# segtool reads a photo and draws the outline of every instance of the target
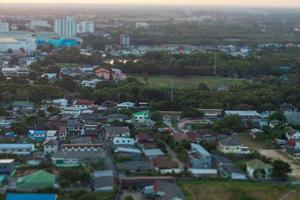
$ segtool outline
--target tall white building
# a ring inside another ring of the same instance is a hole
[[[80,21],[77,25],[77,33],[94,33],[95,29],[94,23],[90,21]]]
[[[0,32],[8,32],[9,30],[9,23],[5,22],[1,22],[0,20]]]
[[[56,19],[54,24],[55,32],[56,33],[61,37],[66,38],[71,38],[76,36],[77,30],[77,26],[76,19],[73,17],[69,16],[65,18]]]
[[[121,34],[120,37],[120,45],[123,46],[129,46],[130,44],[130,36],[126,34]]]

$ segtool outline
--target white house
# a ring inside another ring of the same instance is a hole
[[[12,143],[3,143],[5,144],[0,144],[0,154],[9,154],[24,155],[28,155],[32,153],[35,149],[34,144],[30,144]]]
[[[52,140],[48,140],[43,143],[44,149],[44,153],[47,154],[52,154],[57,152],[58,150],[59,144],[58,146],[58,141],[56,140],[50,139]]]
[[[118,103],[116,107],[120,109],[124,109],[133,108],[135,105],[135,103],[131,102],[123,102],[119,104]]]
[[[249,154],[251,153],[249,149],[249,147],[242,145],[238,140],[233,137],[228,137],[224,139],[223,139],[218,142],[217,149],[223,153],[226,154]]]
[[[64,98],[59,98],[61,99],[56,99],[48,101],[46,102],[48,103],[56,105],[62,107],[67,107],[68,105],[68,100]]]
[[[256,159],[246,162],[246,167],[247,175],[251,178],[258,178],[269,179],[272,173],[273,167],[271,164],[267,164],[257,159]]]
[[[113,145],[134,145],[136,141],[132,138],[126,137],[114,137],[113,140]]]
[[[296,139],[296,140],[300,139],[300,131],[298,130],[296,130],[292,128],[287,131],[286,132],[286,136],[287,140]]]

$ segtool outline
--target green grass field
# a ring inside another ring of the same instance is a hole
[[[184,76],[183,77],[175,76],[165,75],[147,76],[148,81],[144,80],[146,79],[143,75],[137,76],[138,75],[134,76],[130,76],[136,78],[140,81],[144,83],[149,85],[149,87],[154,88],[169,88],[171,87],[171,83],[173,82],[174,88],[185,89],[196,89],[200,83],[206,83],[208,87],[213,89],[218,87],[222,85],[230,86],[235,85],[240,85],[247,82],[246,80],[220,77],[206,77]]]
[[[300,195],[300,188],[295,186],[291,186],[270,184],[257,183],[245,182],[225,181],[215,180],[200,180],[198,181],[179,181],[178,184],[182,189],[187,200],[298,200]]]

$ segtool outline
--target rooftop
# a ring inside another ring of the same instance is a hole
[[[16,160],[14,159],[0,159],[0,164],[9,164],[14,162]]]
[[[7,193],[6,196],[6,200],[55,200],[57,199],[57,195],[55,194],[41,194],[25,193]]]

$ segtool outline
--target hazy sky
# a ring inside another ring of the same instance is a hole
[[[93,4],[97,3],[101,4],[105,3],[106,4],[115,4],[113,3],[120,4],[192,4],[207,5],[211,5],[224,6],[222,5],[231,6],[272,6],[278,7],[276,6],[291,7],[300,7],[300,0],[0,0],[0,3],[81,3],[86,4],[90,3]]]

